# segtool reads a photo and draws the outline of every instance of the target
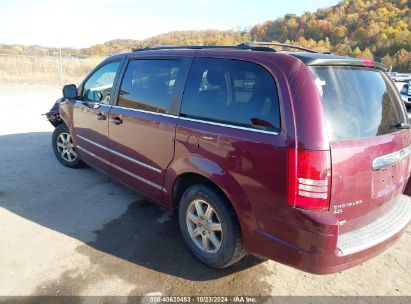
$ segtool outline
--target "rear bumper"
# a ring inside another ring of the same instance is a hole
[[[391,238],[405,228],[411,219],[411,204],[406,196],[402,195],[393,205],[387,213],[373,222],[358,229],[339,235],[338,240],[337,247],[344,256],[359,252],[375,246]]]
[[[345,270],[362,263],[377,255],[386,249],[398,239],[406,228],[411,219],[411,201],[409,197],[401,195],[393,204],[388,212],[373,222],[360,228],[338,235],[338,227],[333,234],[333,228],[327,227],[330,221],[319,222],[317,228],[317,232],[300,233],[305,228],[301,227],[297,229],[291,225],[288,232],[292,235],[295,242],[286,241],[264,231],[260,230],[255,234],[256,241],[252,243],[255,245],[251,252],[277,261],[307,272],[318,274],[327,274]],[[310,239],[304,241],[302,237]],[[319,232],[321,231],[327,231],[327,233]],[[304,246],[300,246],[303,242]]]

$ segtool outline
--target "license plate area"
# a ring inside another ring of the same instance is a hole
[[[397,189],[403,186],[404,178],[408,169],[405,165],[406,162],[403,160],[392,165],[376,171],[373,171],[372,196],[374,198],[378,198],[386,196]]]

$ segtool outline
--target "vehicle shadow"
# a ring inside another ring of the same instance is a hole
[[[220,278],[255,266],[263,262],[259,258],[248,256],[234,266],[224,270],[213,270],[198,262],[187,248],[180,234],[176,215],[153,204],[147,200],[95,170],[88,167],[74,170],[63,167],[54,157],[51,146],[51,132],[40,132],[0,136],[0,206],[21,217],[58,232],[77,239],[98,251],[106,253],[137,265],[174,276],[194,281],[202,281]],[[79,248],[77,252],[85,254],[84,248]]]

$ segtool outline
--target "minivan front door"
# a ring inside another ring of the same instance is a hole
[[[81,96],[76,101],[73,108],[73,124],[74,128],[73,132],[78,152],[83,160],[90,162],[104,171],[110,174],[110,158],[108,150],[108,116],[111,106],[110,101],[113,95],[113,85],[120,66],[120,61],[114,61],[103,65],[95,70],[84,83]]]
[[[155,201],[162,203],[163,182],[164,173],[174,156],[175,129],[178,121],[178,108],[189,65],[188,59],[170,59],[162,58],[156,59],[130,58],[118,93],[118,103],[111,108],[109,115],[109,145],[111,153],[112,174],[123,182],[140,191]]]

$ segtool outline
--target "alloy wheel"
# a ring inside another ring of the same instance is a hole
[[[192,240],[201,251],[208,253],[215,253],[220,249],[223,239],[223,232],[221,223],[218,215],[212,206],[204,200],[200,199],[196,199],[190,203],[187,209],[186,216],[186,222],[189,234]]]
[[[68,162],[72,162],[76,160],[77,156],[77,154],[74,150],[74,145],[70,134],[65,132],[63,132],[58,135],[56,145],[57,143],[57,150],[60,155],[64,160]]]

